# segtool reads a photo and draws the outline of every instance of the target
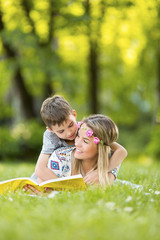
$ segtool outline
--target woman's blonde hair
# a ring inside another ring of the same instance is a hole
[[[104,186],[107,182],[109,184],[108,178],[108,174],[109,158],[111,151],[110,147],[111,143],[112,143],[117,140],[118,136],[118,129],[115,123],[108,117],[103,115],[97,114],[96,114],[83,119],[83,123],[85,123],[88,127],[92,129],[93,132],[93,136],[98,138],[102,141],[98,143],[98,154],[97,165],[96,167],[98,171],[100,185]],[[77,171],[77,173],[82,171],[82,162],[75,158],[74,163],[75,161],[74,167],[76,173]]]

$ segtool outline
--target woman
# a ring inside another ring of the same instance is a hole
[[[103,115],[94,115],[89,117],[78,123],[79,130],[77,136],[75,140],[75,145],[68,148],[61,148],[56,150],[51,156],[48,162],[48,167],[59,177],[63,177],[77,174],[81,173],[83,177],[87,176],[93,170],[97,169],[99,177],[99,185],[111,184],[115,179],[116,175],[115,170],[108,173],[109,159],[111,155],[111,151],[110,144],[117,140],[118,136],[118,129],[116,125],[109,117]]]

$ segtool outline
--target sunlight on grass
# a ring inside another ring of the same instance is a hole
[[[153,163],[153,159],[145,155],[141,155],[138,159],[138,162],[142,164],[144,166],[151,166]]]

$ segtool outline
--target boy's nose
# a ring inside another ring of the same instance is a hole
[[[67,134],[67,137],[71,137],[73,135],[72,130],[69,130]]]

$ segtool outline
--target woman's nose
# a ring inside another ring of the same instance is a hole
[[[80,146],[80,140],[77,136],[75,140],[75,145],[76,147]]]

